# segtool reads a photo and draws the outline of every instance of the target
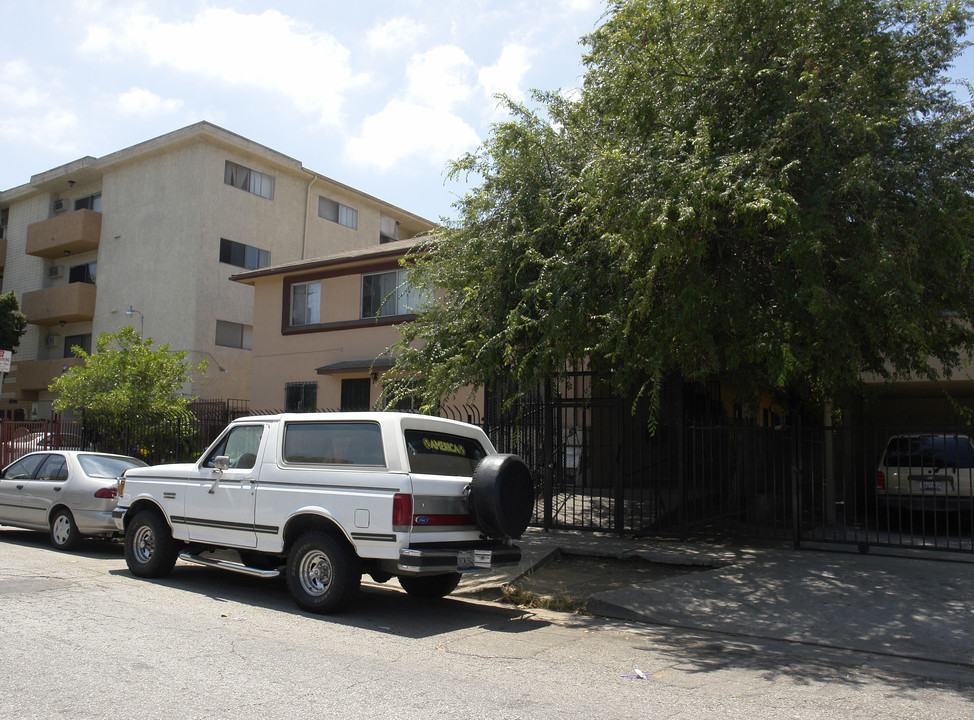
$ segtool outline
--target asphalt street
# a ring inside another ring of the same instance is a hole
[[[119,546],[90,540],[75,555],[52,551],[44,534],[0,530],[0,718],[279,718],[302,716],[337,718],[769,718],[792,717],[851,718],[968,718],[974,715],[974,686],[970,669],[961,665],[738,634],[523,609],[460,596],[429,604],[404,595],[395,584],[365,588],[353,609],[338,616],[312,616],[296,610],[280,581],[263,581],[180,563],[170,577],[157,581],[138,580],[128,572]]]

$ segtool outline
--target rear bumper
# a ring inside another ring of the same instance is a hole
[[[450,572],[473,572],[490,570],[496,567],[515,565],[521,561],[521,552],[518,546],[487,543],[466,546],[417,546],[401,549],[398,564],[398,572],[414,574],[432,574]]]
[[[75,521],[80,532],[85,535],[91,535],[106,536],[115,534],[117,530],[112,514],[111,510],[75,510],[73,513]]]
[[[880,506],[892,510],[902,510],[922,512],[946,512],[969,511],[974,509],[974,498],[968,496],[946,495],[937,495],[932,493],[925,495],[889,495],[877,494],[877,501]]]
[[[112,512],[112,520],[116,529],[120,532],[124,532],[124,516],[128,509],[127,507],[115,507]]]

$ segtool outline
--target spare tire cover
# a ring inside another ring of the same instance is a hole
[[[470,510],[480,530],[487,536],[505,539],[520,537],[530,522],[534,509],[534,485],[529,468],[517,455],[495,454],[483,458],[474,470],[470,494]]]

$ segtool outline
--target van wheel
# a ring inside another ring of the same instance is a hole
[[[400,576],[398,579],[401,586],[409,595],[424,599],[438,599],[450,594],[458,585],[462,575],[457,572],[444,574],[423,576]]]
[[[360,589],[361,571],[358,558],[347,546],[326,533],[315,531],[306,533],[295,542],[288,556],[286,577],[289,591],[296,604],[306,611],[321,614],[334,612],[346,607]]]
[[[126,529],[125,540],[125,558],[130,571],[136,576],[150,578],[164,577],[172,571],[178,555],[179,545],[173,537],[166,521],[156,510],[143,510],[136,515]]]
[[[518,456],[506,454],[494,454],[483,458],[474,470],[469,498],[470,510],[479,529],[487,536],[502,539],[519,538],[529,524],[534,511],[534,486],[529,468]]]

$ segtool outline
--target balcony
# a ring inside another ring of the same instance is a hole
[[[102,213],[89,210],[77,210],[40,222],[32,224],[27,228],[26,254],[48,258],[57,258],[97,249],[99,245],[102,222]]]
[[[92,320],[94,316],[96,295],[96,286],[89,283],[77,282],[25,293],[22,299],[22,311],[30,323],[38,325],[53,325],[61,322],[68,323]]]
[[[82,359],[73,358],[32,361],[24,361],[16,363],[16,372],[10,374],[10,381],[4,384],[5,394],[12,390],[16,400],[37,401],[39,393],[46,390],[53,380],[62,374],[68,368],[84,364]]]

